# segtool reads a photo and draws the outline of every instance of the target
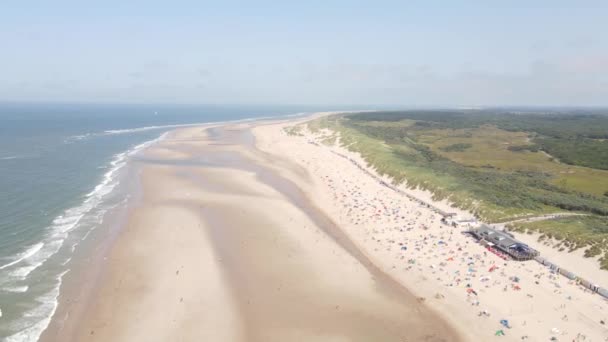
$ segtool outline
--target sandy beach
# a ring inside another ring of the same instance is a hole
[[[259,149],[251,132],[252,123],[208,129],[190,128],[177,130],[132,161],[138,164],[142,195],[138,204],[130,210],[125,226],[108,253],[98,285],[76,316],[62,314],[65,318],[52,334],[48,333],[43,339],[59,341],[460,341],[460,332],[423,300],[413,294],[373,261],[333,219],[300,184],[313,184],[313,176],[304,166],[293,162],[289,157],[267,153]]]
[[[307,119],[287,121],[248,123],[209,128],[194,127],[178,129],[134,159],[142,192],[140,202],[130,210],[121,233],[108,251],[97,287],[73,315],[44,336],[45,341],[473,341],[503,340],[516,341],[608,341],[608,305],[605,300],[535,262],[506,261],[489,252],[460,230],[440,223],[440,215],[406,196],[388,189],[338,153],[364,164],[360,157],[338,146],[322,145],[319,136],[304,130],[300,136],[288,135],[284,128]],[[604,281],[605,275],[588,262],[580,264],[584,273]],[[403,189],[416,197],[432,202],[431,194]],[[559,256],[573,266],[581,256]],[[449,203],[434,203],[438,206],[449,208]]]
[[[269,153],[288,156],[307,168],[314,180],[308,191],[315,196],[316,200],[367,255],[402,284],[436,310],[465,336],[465,340],[477,341],[497,338],[509,340],[525,340],[604,341],[608,336],[608,330],[605,325],[608,313],[608,306],[604,298],[581,287],[566,277],[551,273],[549,269],[535,261],[520,262],[504,260],[489,252],[461,230],[440,223],[441,216],[407,197],[389,189],[360,169],[354,166],[352,161],[366,165],[361,157],[337,145],[327,146],[323,144],[324,132],[314,134],[304,129],[301,136],[286,134],[281,125],[255,127],[259,147]],[[607,272],[600,270],[594,259],[583,259],[581,253],[562,253],[548,246],[538,245],[535,235],[517,235],[521,239],[540,250],[546,257],[601,283],[605,281]],[[416,198],[442,209],[466,217],[472,215],[450,207],[449,203],[432,201],[432,194],[400,186],[401,190]],[[507,320],[508,327],[499,322]],[[387,182],[391,180],[377,176]]]

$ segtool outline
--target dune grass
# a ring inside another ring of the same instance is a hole
[[[296,125],[292,126],[289,126],[284,128],[284,130],[288,135],[293,136],[303,136],[302,131],[303,126],[301,125]]]
[[[520,222],[511,224],[510,229],[521,232],[533,231],[541,233],[539,240],[543,240],[549,238],[555,239],[559,241],[556,247],[563,250],[573,251],[584,247],[586,257],[593,257],[600,256],[601,269],[608,269],[608,217],[592,216],[573,216],[562,218],[542,221],[530,222]]]

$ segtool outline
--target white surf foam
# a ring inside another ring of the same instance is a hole
[[[7,268],[16,264],[30,257],[36,253],[44,246],[44,242],[40,242],[27,248],[27,249],[18,255],[16,256],[14,260],[4,265],[0,266],[0,270]]]
[[[274,117],[272,116],[257,117],[240,119],[215,122],[181,124],[150,126],[126,129],[107,130],[103,132],[103,135],[126,134],[139,132],[153,130],[166,129],[197,126],[206,125],[221,125],[230,123],[249,122],[251,121],[268,119],[286,117],[299,116],[307,113],[295,113],[297,114],[292,114]]]
[[[63,236],[48,242],[44,243],[44,248],[40,248],[39,250],[23,260],[23,264],[27,264],[11,271],[9,274],[10,277],[21,279],[25,279],[29,274],[42,265],[53,255],[60,249],[63,243]]]
[[[288,118],[295,117],[304,116],[310,114],[306,112],[302,112],[298,113],[290,114],[283,116]]]
[[[62,282],[63,276],[70,271],[67,270],[57,276],[57,284],[51,291],[36,299],[41,304],[33,309],[23,314],[22,320],[20,323],[24,325],[20,327],[18,332],[8,337],[3,341],[8,342],[37,342],[41,335],[48,326],[57,308],[59,292]]]
[[[12,156],[10,156],[0,157],[0,160],[10,160],[22,158],[24,156],[14,155]]]
[[[110,163],[111,167],[103,176],[101,181],[92,191],[85,195],[85,199],[79,206],[70,208],[66,210],[59,216],[54,219],[50,228],[46,243],[41,243],[36,245],[37,249],[31,248],[25,256],[2,267],[6,268],[23,261],[26,265],[12,271],[9,275],[22,279],[26,277],[32,272],[42,265],[61,248],[68,233],[77,228],[87,214],[91,213],[112,191],[118,184],[116,177],[120,169],[125,166],[129,157],[136,154],[141,150],[164,138],[165,133],[158,138],[135,146],[129,150],[115,155]],[[99,213],[98,217],[104,214]]]
[[[200,123],[194,123],[192,124],[180,124],[168,125],[152,126],[148,126],[128,129],[124,129],[108,130],[104,131],[104,135],[125,134],[153,130],[174,128],[187,127],[193,126],[200,125]]]
[[[128,159],[153,144],[165,138],[168,133],[164,133],[156,139],[139,144],[124,152],[116,154],[110,162],[108,171],[102,176],[102,180],[92,191],[85,195],[84,201],[78,206],[67,209],[60,215],[55,218],[48,230],[47,237],[41,242],[31,246],[17,256],[10,262],[0,267],[8,271],[7,280],[25,280],[34,271],[42,265],[60,250],[69,233],[78,227],[82,223],[90,224],[85,234],[89,233],[92,228],[98,224],[105,211],[99,212],[95,211],[99,206],[119,183],[117,176],[119,172],[127,163]],[[37,300],[40,304],[34,309],[24,314],[19,323],[25,325],[19,326],[18,332],[8,337],[5,341],[10,342],[36,342],[49,323],[57,307],[57,300],[63,275],[68,271],[59,274],[57,286],[51,291]],[[23,287],[13,287],[7,286],[3,290],[15,292],[24,292],[28,290],[27,286]],[[94,211],[95,215],[89,215]],[[76,247],[72,245],[72,251]]]
[[[189,127],[205,125],[221,125],[231,123],[248,122],[257,120],[272,119],[277,119],[303,116],[311,113],[303,112],[298,113],[276,116],[270,116],[246,118],[242,119],[213,122],[206,122],[183,124],[157,125],[132,128],[106,130],[102,132],[92,132],[68,137],[64,142],[67,143],[71,143],[77,141],[96,137],[121,134],[127,134],[147,131],[177,128],[184,127]]]
[[[107,130],[102,132],[88,133],[80,135],[76,135],[68,137],[63,141],[66,143],[72,143],[77,141],[84,140],[97,137],[114,135],[135,133],[140,132],[155,130],[170,129],[175,128],[196,126],[202,123],[193,123],[191,124],[179,124],[169,125],[149,126],[124,129]]]
[[[4,287],[3,290],[7,292],[16,293],[22,293],[27,292],[27,291],[29,288],[29,286],[16,286],[12,287]]]
[[[86,133],[86,134],[70,136],[64,140],[64,143],[70,143],[86,139],[95,134],[92,133]]]

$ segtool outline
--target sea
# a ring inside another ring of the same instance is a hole
[[[298,115],[315,110],[314,108],[295,107],[163,105],[87,104],[32,104],[0,103],[0,341],[13,342],[37,341],[56,311],[63,277],[70,271],[75,249],[97,228],[102,226],[105,212],[125,204],[124,176],[129,160],[140,151],[159,139],[169,130],[193,124],[244,120]]]

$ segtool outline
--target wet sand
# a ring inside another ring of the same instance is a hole
[[[459,341],[458,333],[435,312],[373,263],[329,217],[311,197],[285,174],[306,182],[311,180],[306,170],[288,159],[262,152],[255,147],[255,140],[249,124],[208,129],[190,128],[178,130],[134,161],[139,164],[142,195],[139,205],[131,210],[126,225],[107,256],[107,268],[83,315],[69,319],[78,322],[77,328],[57,335],[60,341],[387,341]]]

